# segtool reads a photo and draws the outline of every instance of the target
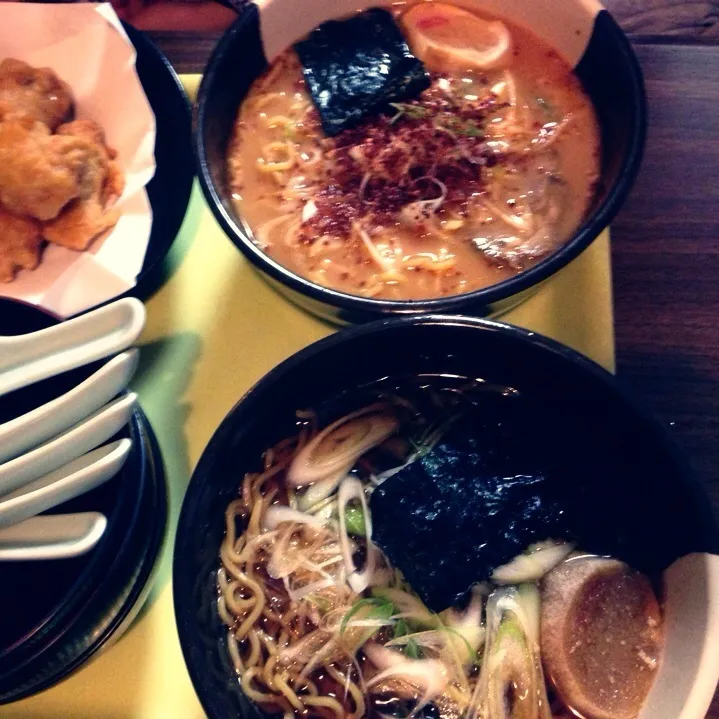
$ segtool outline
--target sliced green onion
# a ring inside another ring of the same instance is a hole
[[[361,506],[349,505],[345,507],[345,525],[349,534],[362,537],[366,536],[366,531],[364,514]]]
[[[391,619],[394,613],[394,606],[390,603],[374,597],[370,597],[358,600],[345,615],[340,623],[339,632],[342,636],[351,628],[366,627],[366,631],[352,642],[357,649],[362,646],[376,634],[382,626],[388,626],[393,623]],[[376,622],[376,626],[368,626],[363,622]]]
[[[548,700],[538,647],[539,623],[539,591],[535,585],[522,585],[518,587],[507,587],[497,590],[490,596],[487,606],[487,639],[481,673],[466,715],[467,719],[551,719]]]
[[[412,659],[419,659],[423,658],[419,645],[414,639],[410,639],[405,646],[403,652],[406,656]]]
[[[357,600],[343,618],[339,630],[341,634],[345,631],[350,620],[354,617],[364,608],[368,608],[373,611],[378,612],[383,616],[389,611],[388,618],[394,613],[394,608],[391,602],[375,597],[368,597]],[[363,618],[368,618],[367,615],[363,615]]]
[[[549,540],[531,545],[525,552],[519,555],[506,564],[496,568],[493,573],[491,579],[497,584],[518,584],[536,581],[540,579],[558,564],[565,559],[574,548],[574,544]]]
[[[402,116],[406,116],[412,119],[425,119],[430,115],[430,111],[426,108],[421,106],[407,103],[390,103],[390,106],[397,110],[397,114],[391,119],[391,123],[393,123]]]
[[[332,493],[339,482],[350,470],[358,458],[396,432],[399,424],[386,403],[376,403],[353,412],[335,421],[322,430],[299,451],[288,468],[287,481],[290,486],[301,487],[322,482],[326,483],[330,491],[315,500],[316,503]]]

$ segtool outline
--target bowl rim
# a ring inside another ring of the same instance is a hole
[[[252,239],[242,218],[233,216],[224,206],[219,189],[212,178],[205,139],[208,122],[207,102],[217,86],[216,79],[225,56],[237,41],[243,28],[253,15],[259,14],[258,6],[251,2],[243,7],[238,17],[224,33],[213,50],[202,78],[193,112],[193,148],[197,164],[199,181],[205,199],[217,221],[231,242],[264,274],[288,288],[313,300],[347,312],[367,315],[440,312],[449,313],[466,311],[469,305],[488,307],[515,297],[545,281],[581,254],[612,222],[630,191],[638,174],[644,153],[647,130],[647,104],[643,75],[639,61],[627,36],[606,9],[600,9],[594,20],[595,29],[599,17],[605,16],[610,22],[604,25],[612,34],[629,79],[635,120],[632,126],[628,145],[624,152],[617,179],[609,189],[604,199],[566,243],[534,266],[496,284],[464,294],[416,300],[399,300],[366,298],[319,285],[285,267],[261,250]]]
[[[173,602],[176,626],[185,663],[201,704],[208,716],[218,719],[208,704],[202,679],[204,668],[192,659],[192,633],[186,626],[194,622],[192,608],[192,593],[186,590],[186,570],[182,567],[188,551],[186,538],[193,533],[182,528],[194,526],[195,496],[213,474],[212,468],[221,450],[232,438],[240,421],[245,416],[251,424],[255,407],[266,399],[277,379],[303,366],[311,365],[312,358],[320,353],[361,337],[385,333],[390,336],[398,328],[433,325],[462,327],[469,331],[480,331],[508,336],[552,354],[561,362],[570,362],[591,380],[597,382],[616,397],[621,403],[663,446],[676,471],[676,479],[688,487],[697,517],[710,538],[712,549],[707,554],[711,557],[719,557],[719,527],[703,486],[691,468],[688,458],[671,436],[668,428],[635,397],[632,391],[610,372],[579,352],[539,333],[495,320],[459,315],[415,314],[410,316],[391,317],[349,327],[313,343],[294,354],[273,368],[246,392],[225,416],[211,437],[191,476],[180,511],[173,555]],[[715,687],[706,698],[701,691],[713,677],[708,670],[696,676],[690,690],[700,693],[701,698],[694,697],[694,701],[710,703]],[[719,604],[713,613],[719,614]]]
[[[141,73],[145,79],[143,91],[155,115],[156,129],[174,143],[173,162],[168,151],[161,152],[159,166],[145,187],[154,216],[147,248],[133,287],[107,302],[130,296],[146,298],[152,295],[163,279],[163,270],[168,255],[178,237],[190,205],[195,172],[192,144],[192,105],[179,76],[167,57],[148,34],[125,22],[121,22],[135,50]],[[146,88],[150,74],[155,78],[151,93]],[[158,140],[156,136],[154,151],[158,165]],[[174,185],[167,180],[171,174],[174,178]],[[160,206],[171,209],[160,211]],[[177,190],[171,194],[170,189]]]

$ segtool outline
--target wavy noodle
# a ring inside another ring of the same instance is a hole
[[[378,281],[384,284],[390,283],[391,284],[404,284],[409,281],[407,275],[400,270],[396,269],[391,269],[377,276]]]
[[[291,213],[288,213],[267,221],[259,227],[255,233],[256,240],[261,246],[266,247],[271,246],[271,233],[278,227],[284,223],[291,220],[295,220],[295,216]]]
[[[294,144],[289,141],[274,141],[267,144],[263,147],[261,156],[257,159],[256,166],[259,171],[265,173],[277,173],[287,171],[293,169],[297,163],[297,151]],[[270,159],[277,156],[281,159]],[[286,183],[286,179],[282,182]]]
[[[311,696],[304,699],[304,704],[310,707],[324,707],[330,709],[338,719],[346,719],[346,714],[343,706],[338,700],[328,696],[320,697],[313,697]]]
[[[304,712],[305,708],[305,704],[301,701],[296,693],[289,686],[283,676],[277,674],[274,678],[274,685],[288,700],[295,709],[300,712]]]
[[[228,652],[247,697],[274,712],[279,708],[284,717],[362,717],[365,711],[364,695],[358,684],[357,670],[334,635],[325,630],[318,632],[311,618],[310,602],[292,602],[286,593],[314,583],[322,577],[337,578],[337,583],[317,593],[330,603],[335,602],[341,614],[354,595],[346,584],[338,537],[333,529],[290,523],[260,534],[265,512],[278,497],[282,498],[283,474],[296,454],[316,432],[314,415],[304,415],[298,419],[310,422],[301,428],[296,436],[282,441],[263,455],[263,471],[245,475],[239,497],[228,505],[225,515],[226,534],[220,549],[221,566],[217,575],[219,616],[228,627]],[[304,664],[283,658],[286,652],[301,651],[309,636],[320,640],[310,653],[311,660]],[[292,573],[282,581],[270,579],[271,559],[279,554],[282,569],[292,568]],[[312,676],[324,676],[321,691]],[[336,683],[336,689],[328,691],[327,682]]]
[[[279,128],[281,129],[286,127],[289,125],[294,125],[294,120],[286,115],[279,114],[267,118],[266,121],[267,126],[272,129]]]
[[[270,693],[261,691],[254,688],[252,684],[254,680],[262,678],[262,669],[256,666],[245,670],[241,677],[241,683],[244,693],[253,701],[260,703],[268,703],[273,704],[277,702],[278,698],[274,692]],[[267,688],[263,681],[263,686]]]
[[[307,255],[313,258],[325,253],[337,251],[344,247],[344,241],[339,238],[335,238],[327,236],[322,236],[311,245]]]
[[[248,634],[247,642],[250,648],[250,653],[245,661],[248,666],[257,666],[260,660],[261,654],[261,646],[256,633]],[[237,641],[236,637],[233,638]]]
[[[230,627],[234,625],[235,619],[234,615],[231,614],[227,608],[227,606],[223,596],[218,597],[217,604],[218,613],[221,619],[224,623]]]
[[[433,253],[419,253],[403,258],[402,263],[404,267],[415,269],[425,269],[433,272],[442,273],[454,268],[456,265],[456,257],[453,255],[437,255]]]
[[[339,684],[345,687],[345,695],[350,695],[356,708],[348,717],[360,717],[364,716],[366,705],[363,692],[357,684],[348,679],[352,667],[349,668],[347,676],[342,676],[340,672],[335,667],[331,665],[327,667],[327,673]]]
[[[379,267],[385,272],[394,269],[394,260],[383,255],[371,239],[368,232],[361,227],[358,222],[353,224],[353,234],[357,234],[367,252],[368,257]]]

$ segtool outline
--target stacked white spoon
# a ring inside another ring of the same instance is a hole
[[[15,337],[0,337],[0,396],[34,383],[108,357],[112,357],[87,379],[63,395],[25,414],[0,425],[0,560],[46,559],[76,556],[88,551],[99,541],[108,522],[104,516],[96,512],[35,516],[97,487],[119,473],[133,445],[129,438],[107,443],[129,420],[137,399],[134,393],[122,394],[137,367],[138,350],[130,349],[145,324],[145,309],[141,302],[134,299],[124,299],[47,329]]]

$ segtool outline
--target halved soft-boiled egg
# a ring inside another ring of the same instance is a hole
[[[413,53],[431,70],[444,71],[461,68],[490,69],[506,66],[511,59],[512,41],[510,32],[505,24],[499,21],[487,21],[472,13],[452,5],[440,3],[420,3],[410,8],[400,19]]]

